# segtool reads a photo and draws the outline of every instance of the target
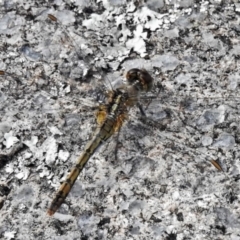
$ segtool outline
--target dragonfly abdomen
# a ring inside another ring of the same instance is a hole
[[[102,119],[103,113],[99,114],[101,117],[101,120],[97,119],[100,125],[99,125],[94,133],[92,140],[88,142],[85,147],[83,152],[78,159],[75,165],[66,179],[62,184],[59,189],[48,210],[48,215],[52,216],[58,209],[64,201],[69,193],[71,189],[77,178],[87,162],[94,153],[98,147],[116,132],[121,127],[124,120],[124,111],[123,106],[120,107],[122,97],[118,93],[117,95],[113,102],[112,106],[110,107],[111,111],[105,114],[105,119]],[[99,112],[109,109],[109,106],[104,108],[100,108]]]

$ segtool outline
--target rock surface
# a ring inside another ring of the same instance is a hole
[[[240,52],[240,4],[235,1],[210,0],[206,1],[183,0],[159,1],[152,0],[146,1],[105,0],[93,2],[81,1],[11,1],[0,2],[0,70],[6,72],[0,78],[0,239],[15,239],[85,239],[167,239],[223,239],[240,240],[240,195],[239,178],[240,164],[239,160],[240,122],[239,60]],[[127,69],[143,67],[147,69],[155,79],[154,89],[140,100],[148,118],[142,120],[138,109],[131,109],[128,120],[122,128],[120,133],[104,144],[90,160],[76,182],[66,201],[53,217],[47,216],[46,211],[56,191],[92,134],[96,126],[94,114],[97,100],[101,100],[105,85],[119,86]],[[225,172],[218,171],[210,162],[217,159]],[[54,15],[59,20],[55,22],[48,19],[48,14]]]

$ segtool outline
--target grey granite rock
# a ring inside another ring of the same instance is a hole
[[[0,1],[0,67],[5,73],[0,80],[0,239],[54,239],[58,240],[75,239],[169,239],[227,239],[240,240],[240,205],[239,170],[240,114],[239,69],[240,43],[239,19],[240,5],[235,1],[119,1],[108,0],[98,1],[12,1]],[[119,135],[106,142],[90,160],[76,182],[66,201],[53,217],[47,216],[46,211],[56,191],[92,134],[96,126],[94,114],[97,100],[101,101],[105,85],[118,86],[126,70],[143,67],[147,69],[155,79],[154,89],[140,100],[148,118],[142,119],[137,108],[129,112],[129,119],[122,128]],[[219,159],[224,172],[218,171],[210,162]],[[48,13],[56,16],[59,22],[53,22],[47,18]]]

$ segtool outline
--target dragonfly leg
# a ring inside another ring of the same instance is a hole
[[[142,105],[139,103],[137,103],[137,107],[138,107],[142,116],[146,117],[145,111],[143,109]]]

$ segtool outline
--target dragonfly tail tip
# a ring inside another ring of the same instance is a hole
[[[49,209],[48,208],[47,214],[50,216],[54,215],[55,212],[53,210]]]

